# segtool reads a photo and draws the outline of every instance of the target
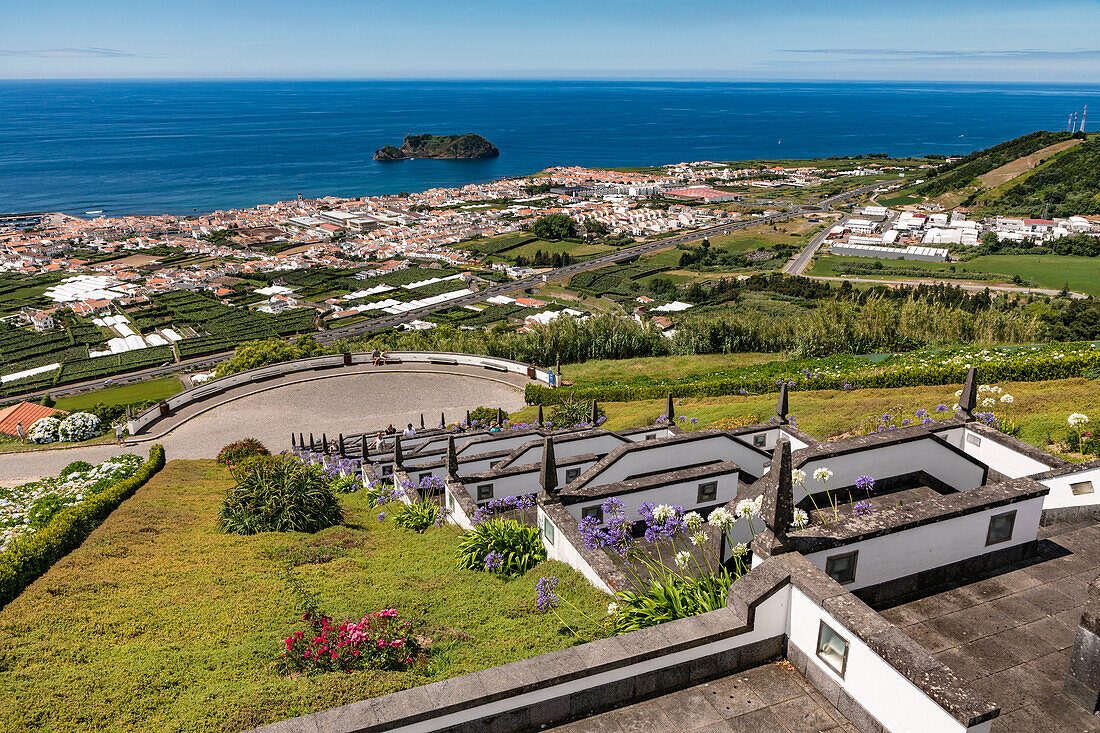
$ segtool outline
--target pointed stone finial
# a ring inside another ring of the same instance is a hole
[[[300,431],[298,434],[298,447],[300,448],[304,448],[305,446],[303,435]]]
[[[787,532],[794,520],[794,504],[791,448],[789,440],[781,439],[774,450],[766,488],[763,495],[761,513],[766,529],[758,535],[754,542],[754,548],[767,555],[779,554],[792,550]]]
[[[393,451],[395,467],[400,468],[403,466],[403,454],[401,446],[401,440],[400,435],[395,435],[394,438],[394,451]]]
[[[780,420],[781,424],[787,424],[789,411],[788,388],[786,383],[783,383],[780,388],[776,412]]]
[[[670,423],[675,421],[675,408],[672,393],[668,391],[666,406],[666,415]]]
[[[543,406],[539,403],[537,410],[537,417],[536,421],[539,426],[542,426],[544,423],[544,415]]]
[[[496,414],[496,422],[498,426],[503,426],[504,420],[504,414],[502,409],[498,406]]]
[[[327,434],[323,433],[321,438],[322,446],[322,452],[327,455],[329,452],[329,447],[327,439]]]
[[[589,421],[594,427],[597,423],[598,419],[598,408],[597,403],[595,399],[593,399],[591,404],[590,421]]]
[[[959,403],[961,410],[965,413],[967,418],[971,418],[973,411],[977,405],[977,386],[976,368],[972,366],[969,370],[962,389],[962,393],[959,399]]]
[[[420,415],[420,426],[422,430],[425,429],[425,422],[424,415],[422,412]]]
[[[296,442],[296,437],[295,433],[292,432],[291,437],[291,442],[292,448],[293,448],[297,447]]]
[[[309,442],[310,450],[313,451],[315,450],[315,441],[313,433],[310,433],[310,437]]]
[[[449,435],[447,446],[447,470],[448,476],[457,479],[459,472],[459,465],[455,443],[453,435]]]
[[[557,495],[558,482],[555,457],[552,437],[545,437],[542,462],[540,473],[540,483],[543,490],[552,497]]]
[[[469,410],[466,410],[466,425],[467,429],[471,429],[472,428],[472,424],[471,415]]]
[[[446,427],[446,423],[445,416],[444,412],[441,411],[440,422],[440,426],[442,427]]]
[[[339,434],[338,439],[338,452],[341,458],[346,457],[345,448],[344,438],[343,434]]]
[[[361,441],[361,461],[364,467],[369,463],[368,446],[368,436],[364,434]]]

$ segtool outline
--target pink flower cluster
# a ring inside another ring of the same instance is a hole
[[[403,669],[417,661],[421,650],[411,631],[411,622],[399,621],[397,609],[386,609],[370,613],[359,620],[347,620],[335,625],[328,616],[307,613],[302,618],[311,624],[310,631],[299,631],[286,639],[282,658],[289,671],[355,671],[365,669]]]

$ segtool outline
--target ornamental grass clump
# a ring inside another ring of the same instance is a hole
[[[428,499],[408,504],[401,503],[393,512],[393,519],[398,526],[418,533],[422,533],[432,526],[440,526],[444,521],[446,514],[444,508]]]
[[[219,523],[223,532],[247,535],[271,531],[285,532],[289,531],[314,532],[341,523],[343,519],[342,509],[326,478],[318,467],[304,464],[292,457],[270,456],[254,459],[235,472],[236,483],[229,491],[221,507]]]
[[[338,624],[326,615],[307,612],[301,617],[311,625],[309,631],[299,631],[285,640],[285,649],[279,659],[285,672],[319,673],[336,671],[349,672],[364,670],[403,670],[421,661],[423,656],[421,647],[412,631],[411,622],[399,620],[397,609],[384,609],[368,614],[359,620],[346,620]]]
[[[240,465],[246,460],[253,457],[270,455],[270,451],[256,438],[245,438],[226,445],[221,450],[217,456],[216,461],[231,468]]]
[[[472,570],[482,570],[508,576],[519,576],[546,560],[547,555],[537,528],[510,519],[492,518],[481,522],[463,536],[459,543],[457,565],[461,568]]]

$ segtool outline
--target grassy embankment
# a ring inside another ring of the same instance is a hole
[[[550,562],[515,580],[506,580],[454,567],[459,530],[443,527],[418,535],[375,520],[376,510],[357,495],[344,496],[347,524],[311,535],[270,533],[249,537],[222,535],[215,529],[219,501],[230,483],[227,472],[212,461],[174,461],[107,519],[81,547],[65,558],[0,612],[0,730],[144,730],[235,731],[568,647],[576,641],[553,615],[541,616],[535,609],[535,583],[543,575],[558,575],[561,594],[598,619],[604,615],[607,598],[566,565]],[[285,677],[271,667],[284,639],[303,625],[282,569],[288,561],[297,565],[294,571],[336,619],[391,607],[418,624],[418,632],[432,640],[429,668],[419,672],[372,672]],[[598,632],[589,624],[588,639]]]
[[[997,282],[1010,283],[1015,275],[1035,287],[1059,290],[1068,284],[1070,290],[1100,297],[1100,258],[1065,255],[987,255],[957,263],[906,261],[891,261],[861,257],[819,256],[806,274],[816,276],[836,276],[852,279],[907,280],[918,279],[923,275],[890,275],[891,267],[915,268],[927,273],[927,277],[964,281],[972,278],[967,275],[996,275],[999,279],[987,281],[992,284]],[[835,270],[836,266],[847,264],[875,265],[877,263],[883,266],[882,274],[869,273],[857,275]]]
[[[183,385],[177,377],[167,377],[129,385],[105,389],[98,391],[56,398],[56,407],[70,412],[85,410],[101,403],[108,405],[141,403],[145,401],[165,399],[183,391]]]

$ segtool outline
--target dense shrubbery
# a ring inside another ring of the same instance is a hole
[[[232,359],[219,364],[215,372],[216,377],[222,377],[267,365],[320,355],[327,352],[311,336],[305,335],[297,338],[293,344],[278,338],[272,338],[244,343],[237,348]]]
[[[58,427],[58,437],[61,442],[76,442],[88,440],[101,434],[101,426],[99,418],[92,414],[84,412],[78,412],[66,416],[60,423]]]
[[[62,509],[52,516],[52,520],[32,536],[16,540],[0,557],[0,606],[5,605],[21,593],[23,589],[47,570],[58,560],[81,544],[88,535],[118,506],[164,466],[164,448],[158,444],[150,448],[149,459],[127,478],[118,481],[84,498],[83,502]]]
[[[270,455],[270,451],[256,438],[245,438],[224,446],[216,457],[217,462],[230,467],[239,465],[249,458]]]
[[[272,456],[255,459],[237,471],[235,485],[231,488],[222,504],[219,521],[222,530],[228,533],[251,535],[259,532],[280,531],[314,532],[340,523],[343,519],[343,512],[327,478],[319,467],[305,464],[293,457]]]
[[[916,186],[914,191],[925,195],[934,196],[970,185],[980,176],[1014,160],[1028,155],[1058,142],[1070,139],[1071,135],[1067,132],[1054,132],[1038,131],[970,154],[931,173],[925,183]]]
[[[280,657],[285,672],[315,672],[373,670],[401,670],[414,663],[421,654],[420,646],[412,632],[410,623],[398,621],[398,612],[393,608],[371,613],[359,620],[346,620],[336,625],[328,616],[305,613],[302,618],[310,624],[310,631],[299,631],[285,640],[285,650]]]
[[[512,519],[490,518],[476,526],[464,535],[459,544],[458,566],[469,570],[482,570],[508,575],[521,575],[545,560],[546,552],[536,527],[529,526]]]
[[[59,419],[52,417],[43,417],[35,422],[31,427],[28,433],[28,437],[36,444],[43,444],[57,442],[59,438],[59,427],[61,423]]]

